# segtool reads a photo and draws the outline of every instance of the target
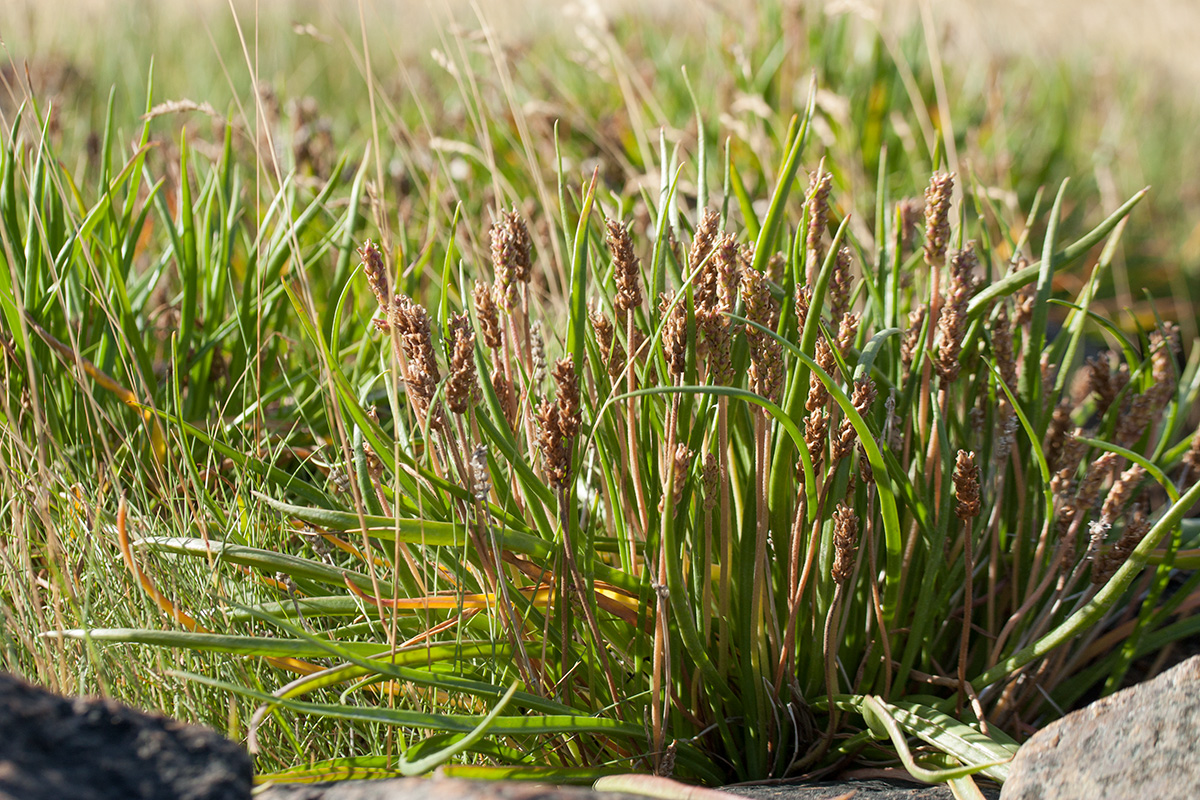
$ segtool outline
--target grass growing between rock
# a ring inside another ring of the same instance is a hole
[[[1191,634],[1198,578],[1168,587],[1173,568],[1195,559],[1196,531],[1184,517],[1199,495],[1200,443],[1188,414],[1200,389],[1200,350],[1184,350],[1174,323],[1125,327],[1095,311],[1144,191],[1109,209],[1067,183],[1016,210],[969,171],[949,172],[943,140],[904,142],[897,122],[922,114],[880,53],[835,92],[856,98],[872,87],[887,105],[839,117],[817,79],[796,92],[807,104],[784,114],[795,78],[781,61],[740,88],[780,107],[717,127],[712,97],[662,63],[694,133],[654,141],[634,122],[614,139],[592,126],[530,128],[514,84],[465,60],[451,69],[478,143],[438,141],[429,164],[385,178],[377,134],[338,155],[297,108],[290,168],[267,169],[289,135],[281,124],[159,139],[163,117],[189,108],[158,105],[151,81],[139,134],[125,142],[111,111],[92,161],[75,171],[55,148],[44,109],[32,101],[9,126],[0,157],[0,311],[4,316],[5,665],[64,687],[95,684],[247,737],[265,769],[293,778],[447,772],[589,782],[607,774],[644,770],[707,783],[826,772],[847,764],[900,765],[923,780],[963,780],[974,771],[1002,781],[1016,740],[1090,691],[1116,688],[1133,659]],[[655,95],[626,87],[625,114],[641,119]],[[853,42],[831,36],[813,63],[847,57]]]

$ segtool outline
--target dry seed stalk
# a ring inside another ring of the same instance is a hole
[[[967,672],[972,612],[974,604],[973,588],[974,562],[973,534],[971,520],[978,516],[981,510],[979,472],[974,453],[963,450],[958,450],[953,480],[956,501],[955,514],[963,522],[964,562],[964,574],[963,625],[960,640],[958,676],[963,695],[968,694]]]

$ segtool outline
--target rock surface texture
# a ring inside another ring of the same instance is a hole
[[[140,712],[109,700],[93,698],[64,698],[0,672],[0,800],[249,800],[253,765],[242,748],[206,728]]]
[[[520,782],[477,781],[448,778],[398,778],[382,780],[355,780],[304,785],[298,784],[284,784],[267,787],[255,795],[255,800],[648,800],[642,796],[616,792],[597,792],[591,789]]]
[[[1041,729],[1021,747],[1011,765],[1009,778],[1002,789],[1001,800],[1123,800],[1127,798],[1193,798],[1200,795],[1200,655],[1195,656],[1151,680],[1102,699]]]
[[[754,785],[726,787],[725,791],[756,800],[840,800],[845,797],[854,800],[955,800],[952,791],[947,785],[929,785],[887,778],[815,782],[752,786]],[[985,783],[979,787],[986,800],[995,800],[998,793],[991,785]]]

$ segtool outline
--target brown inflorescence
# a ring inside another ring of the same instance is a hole
[[[864,376],[855,381],[851,399],[852,404],[857,412],[862,416],[869,415],[876,398],[876,389],[873,381],[868,377]],[[846,417],[841,422],[837,436],[832,443],[831,458],[835,461],[847,456],[853,451],[854,445],[857,440],[857,434],[850,419]]]
[[[829,197],[832,186],[832,175],[820,169],[811,179],[807,200],[808,227],[806,237],[806,271],[810,285],[815,281],[815,277],[821,266],[825,253],[822,240],[828,225]]]
[[[746,333],[750,346],[750,361],[749,374],[752,390],[771,401],[777,400],[782,388],[783,378],[783,353],[782,346],[777,339],[756,327],[747,324]],[[774,323],[775,307],[764,277],[750,266],[743,268],[741,289],[747,319],[770,329]]]
[[[596,337],[598,348],[604,359],[605,368],[611,380],[616,381],[624,373],[627,357],[625,350],[616,334],[612,321],[597,307],[591,306],[588,313],[591,324]]]
[[[1137,546],[1149,531],[1151,524],[1145,512],[1139,508],[1129,515],[1122,534],[1109,550],[1097,558],[1092,569],[1091,580],[1094,585],[1105,584],[1127,560]]]
[[[672,468],[673,474],[672,498],[675,505],[679,505],[688,482],[689,467],[695,454],[686,444],[678,443],[673,454],[673,464]]]
[[[568,442],[578,436],[582,423],[579,385],[573,356],[567,355],[556,362],[553,372],[553,377],[556,384],[556,397],[559,413],[559,424],[562,435]]]
[[[969,300],[974,286],[973,274],[977,261],[973,243],[968,243],[965,248],[954,253],[950,265],[950,283],[945,304],[939,319],[940,344],[935,365],[943,383],[950,383],[958,377],[960,370],[959,360],[966,331]]]
[[[805,443],[811,455],[814,465],[814,469],[818,467],[822,459],[827,440],[830,419],[828,411],[822,406],[815,411],[811,411],[805,418],[805,429],[804,433]]]
[[[1124,507],[1134,495],[1146,473],[1145,469],[1137,464],[1133,464],[1123,471],[1119,477],[1115,479],[1104,501],[1101,512],[1101,518],[1105,523],[1110,524],[1117,518]]]
[[[900,247],[901,255],[911,250],[913,235],[923,215],[924,209],[923,199],[917,198],[906,198],[898,202],[899,217]]]
[[[663,347],[668,373],[677,378],[682,379],[686,370],[688,352],[687,331],[687,311],[681,297],[679,302],[675,302],[676,296],[674,292],[665,292],[660,295],[660,311],[664,316]]]
[[[814,371],[810,376],[810,384],[806,402],[806,408],[810,413],[826,405],[830,397],[825,384]],[[832,349],[827,341],[823,338],[818,338],[815,347],[815,360],[818,366],[828,374],[832,374],[831,371],[836,363],[834,357]]]
[[[703,273],[707,271],[710,258],[719,230],[720,215],[710,209],[705,209],[695,231],[689,256],[689,272],[694,275],[699,270]]]
[[[812,295],[812,288],[808,286],[804,286],[797,291],[795,303],[795,312],[797,320],[797,329],[803,331],[806,324],[811,305]]]
[[[529,283],[531,276],[531,253],[532,241],[526,224],[515,209],[501,213],[501,218],[490,228],[492,261],[495,273],[497,296],[507,311],[511,312],[518,306],[521,286]]]
[[[381,251],[372,241],[367,240],[358,250],[369,285],[377,301],[379,307],[386,315],[390,307],[390,290],[387,269]],[[382,327],[386,327],[386,320],[376,322]]]
[[[476,281],[473,290],[473,300],[477,320],[485,345],[492,350],[498,350],[502,345],[502,330],[499,319],[498,309],[494,301],[490,285]]]
[[[981,510],[980,487],[980,476],[974,453],[960,449],[957,454],[955,469],[953,475],[953,480],[956,502],[955,511],[956,515],[960,520],[967,521],[979,515]]]
[[[433,404],[440,375],[433,346],[429,315],[425,308],[405,295],[399,294],[393,300],[389,322],[392,328],[399,336],[402,352],[405,358],[404,378],[409,396],[414,408],[423,420],[427,418],[430,425],[439,426],[443,420],[440,409]]]
[[[852,256],[852,251],[847,247],[842,247],[838,251],[830,278],[828,291],[832,318],[834,326],[840,325],[843,318],[848,312],[850,306],[851,290],[851,278],[850,271]]]
[[[475,335],[466,312],[452,317],[449,330],[450,365],[446,388],[447,404],[452,412],[463,415],[475,401],[478,390],[474,357]]]
[[[610,219],[606,221],[607,231],[607,242],[614,261],[614,273],[617,289],[614,303],[619,319],[623,320],[628,312],[641,306],[644,299],[641,287],[639,261],[634,254],[632,240],[625,226],[617,220]]]
[[[916,357],[921,336],[928,310],[926,306],[920,306],[908,313],[908,326],[905,331],[901,345],[901,358],[904,366],[909,369]]]
[[[1062,457],[1068,431],[1071,427],[1071,404],[1067,401],[1063,400],[1056,405],[1052,414],[1043,443],[1043,450],[1050,470],[1056,472],[1063,467]]]
[[[855,312],[845,314],[841,317],[837,337],[837,349],[843,358],[847,358],[856,339],[861,321],[861,315]]]
[[[850,578],[853,573],[854,556],[857,548],[858,532],[858,518],[853,509],[844,503],[839,503],[834,513],[834,546],[835,550],[834,561],[831,570],[831,577],[837,583],[841,583]]]
[[[541,450],[546,477],[549,484],[556,489],[563,489],[568,486],[569,472],[569,447],[562,434],[562,427],[559,406],[556,402],[545,400],[540,407],[537,416],[539,427],[538,443]]]
[[[1093,460],[1085,472],[1073,504],[1075,509],[1080,513],[1085,513],[1093,508],[1099,496],[1101,486],[1117,467],[1120,457],[1115,453],[1106,451]]]
[[[938,172],[933,174],[931,181],[925,193],[925,219],[926,225],[925,234],[924,257],[927,264],[938,268],[944,264],[950,236],[949,215],[955,177],[953,173]]]

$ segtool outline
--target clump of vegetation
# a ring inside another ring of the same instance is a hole
[[[153,677],[170,712],[173,687],[202,694],[287,778],[421,773],[448,762],[448,772],[588,781],[613,772],[648,771],[711,783],[828,771],[849,762],[902,766],[924,780],[963,780],[976,771],[1002,781],[1019,736],[1090,691],[1116,688],[1134,658],[1195,632],[1195,620],[1174,620],[1200,587],[1197,577],[1166,590],[1196,532],[1182,519],[1199,496],[1200,441],[1187,414],[1200,390],[1200,349],[1184,355],[1173,324],[1128,332],[1092,309],[1140,192],[1069,243],[1059,231],[1069,187],[1021,218],[993,205],[988,188],[945,169],[936,145],[925,164],[880,147],[872,201],[841,200],[851,168],[818,157],[816,84],[802,113],[781,125],[775,168],[727,146],[720,192],[709,185],[710,147],[698,102],[694,165],[660,142],[658,193],[628,197],[593,171],[575,179],[557,157],[557,206],[497,207],[483,247],[463,240],[464,205],[429,209],[421,246],[390,226],[369,162],[328,164],[303,187],[290,178],[261,207],[249,202],[233,127],[208,159],[181,138],[173,195],[147,168],[153,113],[129,162],[114,169],[111,122],[88,202],[46,139],[23,140],[19,119],[0,157],[6,461],[5,636],[11,662],[64,683],[78,639],[88,656],[79,669],[118,686]],[[1054,281],[1069,270],[1079,275],[1069,300]]]

